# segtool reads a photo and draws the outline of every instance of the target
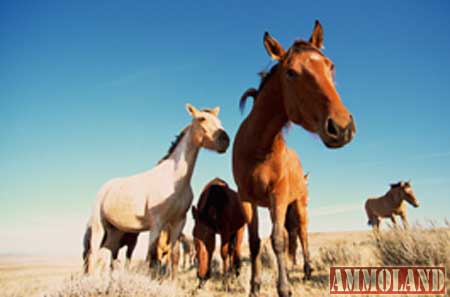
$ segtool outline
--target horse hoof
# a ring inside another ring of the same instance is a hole
[[[257,297],[259,296],[260,288],[261,287],[260,283],[254,283],[253,285],[252,283],[251,291],[249,296],[252,297]]]
[[[311,280],[311,275],[314,269],[313,269],[309,263],[305,263],[304,268],[304,274],[305,272],[304,280]]]
[[[291,297],[292,295],[292,291],[288,288],[279,288],[278,291],[278,296],[281,297]]]

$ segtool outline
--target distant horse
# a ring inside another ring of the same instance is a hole
[[[399,215],[402,220],[404,228],[408,229],[408,223],[406,215],[406,205],[404,201],[406,201],[415,207],[419,207],[419,202],[415,196],[410,181],[406,182],[400,182],[395,184],[391,184],[388,192],[383,196],[376,198],[368,198],[365,204],[365,209],[369,220],[368,224],[373,226],[374,231],[379,231],[380,218],[390,218],[395,227],[396,223],[395,215]]]
[[[278,62],[262,80],[259,89],[250,89],[245,92],[240,101],[240,106],[244,107],[247,97],[254,96],[253,108],[238,130],[233,147],[233,173],[247,217],[252,266],[250,295],[254,296],[259,295],[261,282],[260,271],[260,239],[258,233],[257,205],[269,208],[273,225],[271,238],[278,265],[278,295],[285,297],[291,294],[287,277],[285,253],[284,226],[288,204],[293,204],[299,218],[306,218],[305,207],[306,190],[303,171],[299,160],[295,152],[287,147],[283,135],[283,128],[292,122],[301,126],[308,131],[319,135],[324,144],[329,148],[339,148],[351,141],[355,132],[355,125],[352,117],[343,104],[336,90],[333,78],[335,65],[321,51],[323,39],[323,29],[317,20],[309,42],[300,40],[296,41],[289,50],[285,51],[281,45],[266,32],[264,36],[264,45],[270,56]],[[305,255],[305,270],[307,275],[310,268],[309,255]],[[298,228],[299,236],[306,238],[306,228]]]
[[[170,234],[171,230],[165,227],[160,233],[156,241],[153,245],[149,245],[148,252],[146,260],[150,263],[150,266],[153,270],[154,274],[160,277],[164,277],[170,275],[171,279],[175,279],[176,275],[178,271],[179,257],[179,240],[177,240],[175,244],[171,246],[170,239]]]
[[[295,210],[294,204],[290,204],[287,209],[285,225],[288,235],[288,246],[287,252],[292,263],[295,267],[297,264],[297,237],[299,237],[301,243],[303,254],[305,264],[309,261],[309,249],[307,237],[299,236],[298,228],[307,228],[307,214],[308,214],[307,207],[306,203],[302,205],[305,209],[304,208],[303,212],[306,216],[302,218],[298,218]],[[311,279],[312,268],[309,265],[309,270],[307,267],[305,270],[305,275],[304,279],[309,280]],[[308,174],[304,174],[304,180],[307,185],[308,179]],[[300,226],[300,224],[305,224],[306,226]],[[307,198],[303,201],[307,202]]]
[[[195,246],[193,240],[189,238],[184,234],[182,233],[179,238],[181,249],[182,247],[182,252],[180,256],[182,255],[183,260],[182,261],[182,265],[183,269],[189,268],[193,266],[195,261]]]
[[[147,260],[155,271],[154,272],[160,276],[170,275],[173,280],[176,276],[178,269],[179,260],[181,256],[180,246],[183,247],[183,268],[186,268],[186,264],[193,265],[195,254],[195,248],[193,242],[182,233],[180,235],[176,242],[175,247],[172,248],[169,243],[170,234],[170,230],[166,228],[162,230],[158,238],[153,246],[149,246],[147,257]]]
[[[215,178],[206,185],[201,194],[197,207],[192,206],[192,212],[195,223],[193,233],[198,265],[199,288],[201,288],[210,276],[210,269],[212,256],[215,248],[215,237],[218,233],[221,238],[221,256],[223,263],[224,284],[227,282],[228,274],[233,268],[237,276],[241,267],[240,250],[242,241],[245,222],[245,215],[236,192],[228,187],[227,183],[219,178]]]
[[[169,243],[174,245],[186,221],[186,214],[192,203],[193,198],[192,189],[190,183],[198,153],[201,146],[224,154],[229,144],[229,139],[218,118],[219,108],[199,110],[187,103],[186,109],[193,118],[192,122],[183,130],[172,145],[167,155],[153,168],[148,171],[128,177],[118,178],[108,181],[98,192],[92,215],[86,231],[87,237],[85,244],[84,256],[86,272],[90,273],[96,270],[102,262],[107,268],[111,260],[111,256],[115,255],[120,247],[123,236],[128,233],[136,233],[150,230],[150,245],[155,242],[163,228],[167,227],[171,229]]]

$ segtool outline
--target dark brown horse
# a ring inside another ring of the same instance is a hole
[[[196,208],[192,206],[192,212],[195,223],[193,231],[194,243],[195,244],[198,267],[199,288],[201,288],[210,276],[210,270],[212,255],[215,248],[215,237],[218,233],[221,238],[221,255],[223,262],[223,267],[224,283],[226,283],[229,273],[233,268],[238,276],[241,265],[240,252],[245,222],[245,215],[236,192],[228,187],[227,183],[219,178],[216,178],[207,184],[203,190]]]
[[[260,273],[260,240],[258,232],[257,206],[269,207],[273,227],[271,236],[273,249],[276,255],[278,267],[277,295],[285,297],[291,295],[287,276],[284,238],[286,213],[288,205],[293,203],[299,219],[306,217],[304,205],[306,197],[306,190],[303,171],[299,160],[295,152],[287,147],[283,135],[283,127],[292,122],[303,127],[307,131],[318,134],[325,145],[329,148],[339,148],[351,141],[355,132],[355,125],[352,117],[343,104],[336,90],[333,78],[335,64],[321,52],[323,40],[323,29],[317,20],[310,41],[296,41],[287,51],[273,38],[267,32],[264,36],[264,45],[269,55],[278,62],[263,79],[259,88],[247,90],[241,99],[241,106],[245,105],[245,100],[249,95],[255,98],[252,110],[241,125],[235,138],[233,149],[233,173],[247,218],[252,263],[251,288],[250,294],[254,296],[259,295],[261,282]],[[298,228],[299,235],[306,234],[305,230]]]

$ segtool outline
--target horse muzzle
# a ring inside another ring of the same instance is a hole
[[[210,273],[209,271],[205,274],[207,275],[202,276],[198,273],[197,272],[197,277],[199,280],[199,282],[198,289],[202,289],[206,282],[210,277]]]
[[[216,132],[217,136],[216,135],[215,140],[217,147],[217,152],[221,153],[225,153],[230,143],[230,139],[228,135],[223,129],[220,130]]]
[[[350,119],[348,123],[345,127],[338,124],[331,118],[326,121],[323,128],[319,134],[322,140],[327,148],[338,148],[342,147],[348,143],[352,140],[356,132],[356,128],[354,120],[350,114]]]

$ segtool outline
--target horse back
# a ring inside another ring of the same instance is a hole
[[[238,196],[237,192],[229,188],[226,182],[219,179],[215,179],[206,186],[201,195],[198,205],[198,211],[202,222],[219,234],[224,235],[236,232],[241,227],[245,224],[245,214]]]

